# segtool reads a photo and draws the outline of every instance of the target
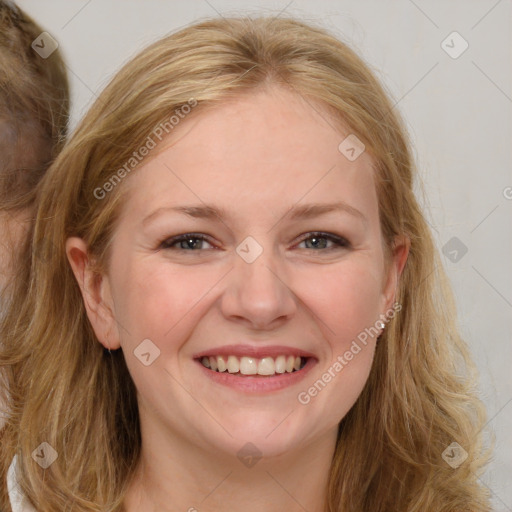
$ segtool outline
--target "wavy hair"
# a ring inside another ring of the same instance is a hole
[[[390,250],[395,235],[406,235],[411,241],[409,255],[396,292],[402,311],[390,321],[377,347],[370,376],[359,398],[341,422],[329,477],[326,512],[417,512],[490,511],[488,491],[477,481],[489,457],[481,437],[486,413],[477,393],[475,368],[466,345],[459,334],[453,297],[429,228],[413,191],[415,171],[407,135],[396,109],[370,69],[352,49],[323,28],[291,18],[237,17],[203,20],[154,42],[124,66],[101,93],[43,179],[38,195],[36,220],[19,262],[15,294],[0,332],[4,343],[0,363],[6,366],[11,394],[7,422],[1,434],[0,471],[0,509],[9,511],[5,474],[14,454],[18,457],[20,487],[40,511],[123,511],[123,499],[140,455],[141,439],[135,387],[120,349],[109,354],[97,340],[88,319],[79,288],[65,254],[65,240],[72,235],[84,238],[98,273],[108,269],[110,243],[123,201],[123,183],[99,200],[96,193],[147,139],[149,133],[193,97],[197,103],[192,116],[260,86],[279,85],[321,105],[339,126],[347,126],[365,145],[374,161],[382,233]],[[47,470],[34,463],[30,454],[45,440],[60,454]],[[455,441],[469,454],[465,462],[454,470],[441,455]]]

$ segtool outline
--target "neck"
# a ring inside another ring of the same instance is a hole
[[[142,449],[139,464],[125,496],[124,512],[205,512],[223,510],[254,512],[264,510],[269,512],[286,510],[290,512],[323,512],[331,461],[335,448],[336,430],[327,433],[317,440],[295,451],[272,457],[262,458],[252,465],[247,460],[245,465],[238,457],[210,451],[190,444],[185,440],[162,430],[146,432],[141,427]]]

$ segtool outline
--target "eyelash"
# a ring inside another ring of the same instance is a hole
[[[191,252],[196,252],[199,250],[179,248],[173,248],[172,246],[182,241],[195,240],[202,240],[214,245],[210,242],[208,237],[200,233],[187,233],[180,235],[165,239],[159,244],[159,248]],[[350,242],[345,238],[330,233],[318,232],[309,232],[307,236],[301,239],[298,243],[300,243],[313,238],[324,238],[336,244],[338,247],[323,248],[322,251],[330,251],[342,248],[351,248]]]

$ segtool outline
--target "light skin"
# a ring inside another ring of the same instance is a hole
[[[26,235],[29,227],[29,222],[31,213],[31,209],[27,208],[26,210],[20,213],[16,213],[0,211],[0,292],[4,289],[13,276],[12,262],[17,253],[17,249]]]
[[[375,337],[305,406],[296,398],[326,372],[363,329],[370,327],[393,306],[398,279],[407,258],[408,240],[399,239],[389,261],[385,260],[371,160],[366,152],[351,163],[337,148],[347,134],[334,129],[327,116],[290,92],[273,87],[238,98],[213,110],[183,120],[158,156],[146,162],[122,184],[130,189],[112,242],[112,257],[106,274],[94,282],[87,265],[87,245],[76,236],[67,240],[67,255],[81,288],[88,315],[99,341],[107,348],[121,348],[137,390],[142,436],[142,457],[125,499],[126,511],[211,511],[218,510],[321,511],[339,423],[356,401],[367,380],[373,360]],[[213,382],[193,357],[199,352],[227,344],[276,345],[299,348],[313,354],[315,365],[300,382],[277,391],[251,394]],[[208,204],[227,211],[224,221],[194,217],[165,210],[145,223],[141,221],[159,208]],[[292,220],[288,210],[310,204],[342,203],[351,207],[317,216]],[[161,351],[159,357],[146,367],[133,352],[147,338]],[[264,251],[250,264],[235,249],[250,235]],[[236,454],[250,441],[263,456],[253,467],[246,466]],[[178,242],[163,249],[161,241],[185,233],[205,234],[207,241]],[[348,247],[310,234],[316,230],[348,239]]]
[[[20,123],[20,119],[15,122],[11,119],[0,118],[0,185],[4,179],[6,184],[11,181],[10,173],[20,176],[18,180],[19,188],[13,195],[27,193],[27,184],[31,181],[30,174],[49,160],[51,152],[51,141],[40,133],[41,128],[36,120],[30,119]],[[13,258],[18,257],[20,245],[27,235],[34,212],[31,206],[20,209],[0,210],[0,293],[15,275],[12,266]],[[24,175],[25,172],[29,173],[25,179]],[[8,194],[13,192],[3,192]],[[27,183],[22,182],[26,179]]]

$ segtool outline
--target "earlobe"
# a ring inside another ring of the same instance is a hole
[[[66,254],[72,270],[80,288],[86,311],[94,331],[100,343],[108,349],[114,350],[120,347],[119,338],[116,334],[115,325],[115,319],[112,312],[111,303],[112,299],[109,292],[108,278],[100,275],[92,270],[91,263],[89,258],[87,244],[83,239],[76,237],[71,237],[66,240]]]

